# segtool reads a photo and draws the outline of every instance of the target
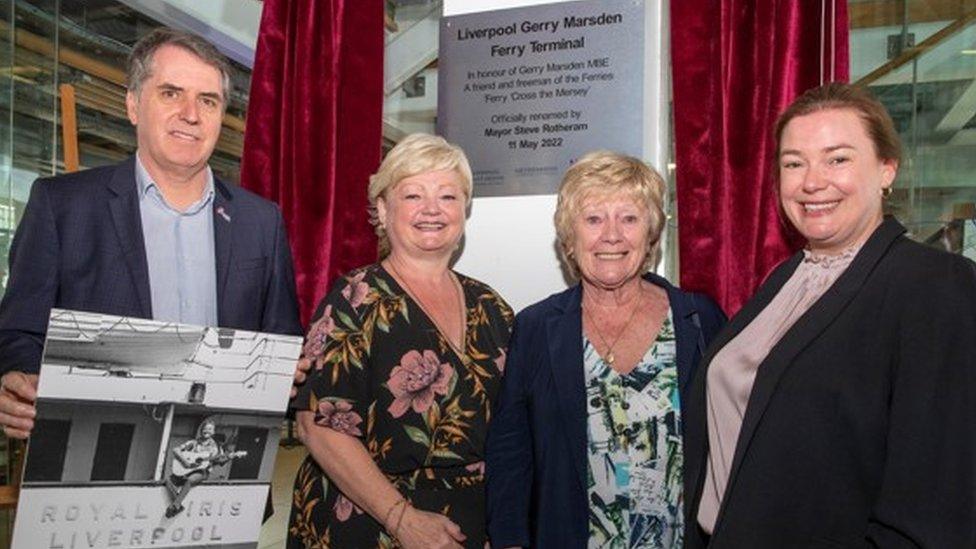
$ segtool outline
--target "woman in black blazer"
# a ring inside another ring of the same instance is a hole
[[[898,138],[885,108],[865,90],[842,84],[828,84],[801,95],[781,116],[776,128],[779,189],[782,211],[808,242],[807,249],[781,264],[712,344],[692,385],[686,428],[689,508],[686,547],[745,548],[792,547],[976,548],[976,267],[970,260],[917,244],[904,236],[904,226],[882,215],[883,199],[888,196],[901,159]]]

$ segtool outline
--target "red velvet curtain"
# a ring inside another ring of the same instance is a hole
[[[779,113],[800,93],[823,82],[848,79],[848,55],[847,0],[672,0],[670,4],[678,217],[681,285],[686,289],[707,292],[731,315],[738,311],[771,269],[799,246],[800,240],[780,217],[774,181],[774,122]]]
[[[282,209],[295,261],[297,288],[303,324],[307,323],[316,304],[338,274],[376,259],[376,240],[367,218],[367,178],[377,169],[381,155],[383,87],[383,2],[376,0],[265,0],[251,84],[240,184],[278,203]]]

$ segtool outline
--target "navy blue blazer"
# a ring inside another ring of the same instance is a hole
[[[581,286],[577,285],[527,308],[516,316],[507,356],[505,374],[490,425],[486,444],[488,532],[493,547],[521,546],[526,547],[582,548],[587,546],[589,509],[586,492],[587,457],[586,406],[583,368]],[[683,409],[689,383],[708,343],[725,322],[725,316],[709,297],[680,290],[659,276],[647,274],[644,279],[667,290],[675,328],[680,396]]]
[[[135,156],[121,163],[35,181],[10,252],[8,285],[0,306],[0,374],[13,370],[37,373],[51,308],[62,308],[152,319],[149,279],[135,176]],[[296,335],[302,334],[298,314],[292,260],[281,215],[274,204],[238,187],[215,180],[214,213],[218,322],[223,327]]]

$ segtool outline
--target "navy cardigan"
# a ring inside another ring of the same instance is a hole
[[[586,547],[588,540],[588,505],[586,493],[587,454],[586,415],[582,339],[581,285],[577,285],[527,308],[516,316],[507,356],[505,375],[489,428],[486,450],[488,507],[488,532],[493,547]],[[681,291],[659,276],[647,274],[644,279],[667,290],[675,328],[680,395],[683,409],[689,383],[708,343],[725,322],[725,315],[708,296]]]

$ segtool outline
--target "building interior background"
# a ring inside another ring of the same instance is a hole
[[[0,0],[0,286],[6,283],[7,251],[35,178],[117,162],[135,152],[135,137],[125,111],[124,65],[132,45],[145,33],[162,24],[197,32],[216,42],[232,61],[234,89],[211,167],[225,181],[238,182],[251,70],[262,5],[259,0]],[[908,227],[913,238],[976,259],[976,0],[849,0],[851,82],[867,84],[891,112],[905,145],[906,159],[887,207]],[[384,149],[413,131],[433,132],[437,111],[438,30],[442,7],[440,0],[385,0]],[[261,547],[282,547],[293,471],[303,455],[300,446],[281,452],[275,478],[276,517],[263,530]],[[19,474],[21,447],[0,436],[0,483],[9,486],[0,496],[0,548],[8,545],[13,512],[9,487]],[[676,246],[670,246],[661,270],[676,281]],[[672,240],[681,226],[673,215],[668,231]],[[673,163],[660,170],[673,177]]]

